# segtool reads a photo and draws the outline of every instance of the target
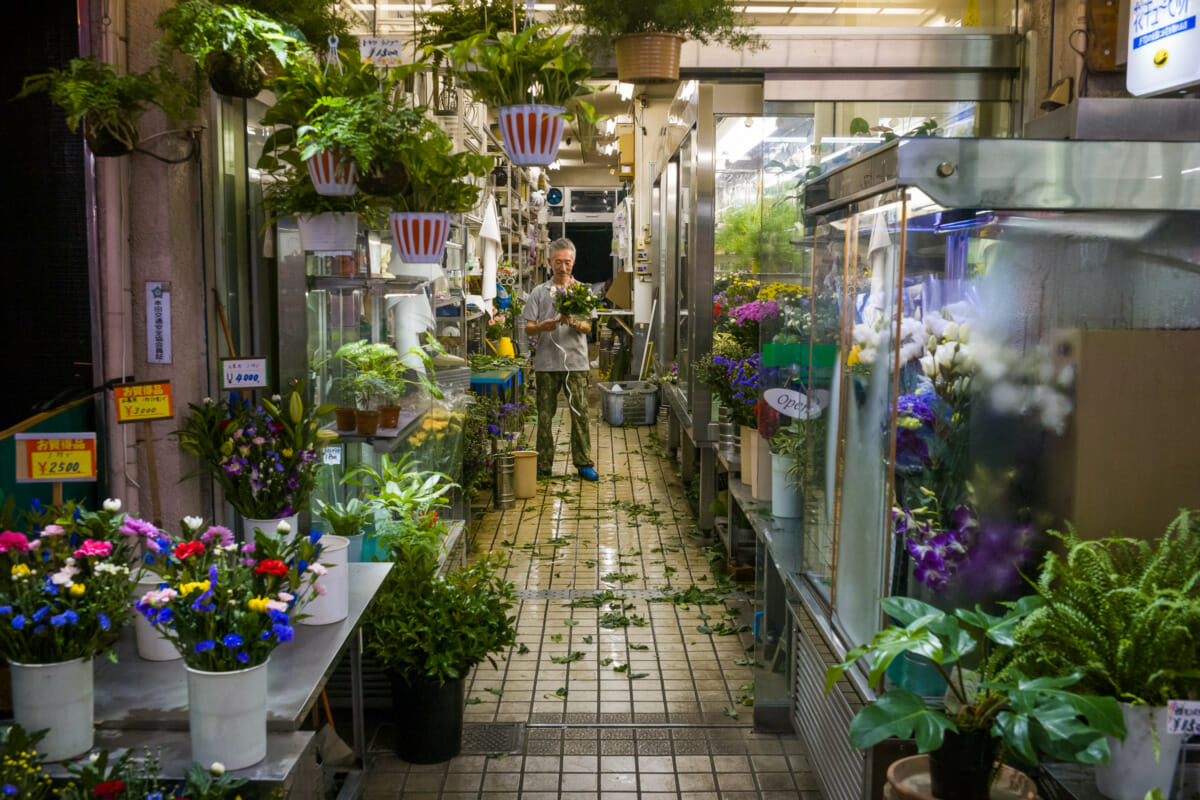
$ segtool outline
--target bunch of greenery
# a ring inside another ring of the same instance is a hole
[[[15,724],[0,730],[0,785],[5,786],[5,794],[25,800],[38,800],[58,796],[52,780],[43,769],[43,757],[37,750],[37,745],[48,731],[26,732],[22,726]]]
[[[226,772],[220,764],[205,766],[194,761],[183,782],[166,781],[160,777],[160,757],[147,748],[142,757],[135,757],[133,750],[125,750],[115,757],[107,750],[96,751],[90,758],[65,766],[72,777],[71,783],[57,787],[59,797],[65,800],[118,800],[137,798],[154,798],[158,800],[224,800],[235,797],[248,799],[259,794],[246,792],[247,780]]]
[[[1113,698],[1082,695],[1066,690],[1081,679],[1079,672],[1059,677],[1029,678],[1012,664],[1017,643],[1012,632],[1041,601],[1032,595],[1010,604],[1002,616],[989,615],[977,606],[975,610],[957,609],[952,615],[912,598],[890,597],[881,602],[886,613],[899,622],[880,631],[869,644],[850,650],[844,662],[827,669],[826,694],[854,663],[866,655],[871,658],[868,685],[878,686],[892,661],[905,652],[928,658],[947,685],[943,707],[930,707],[921,696],[905,689],[891,688],[857,713],[849,728],[850,743],[857,748],[868,748],[890,737],[915,738],[921,753],[941,748],[946,731],[965,734],[984,730],[1001,741],[1011,755],[1026,763],[1037,764],[1039,751],[1061,760],[1082,763],[1108,763],[1109,752],[1106,736],[1124,738],[1125,731],[1119,706]],[[964,659],[979,659],[974,669],[965,668]]]
[[[642,0],[573,0],[555,19],[585,29],[582,39],[589,54],[609,53],[611,39],[624,34],[649,33],[674,33],[702,43],[719,42],[737,50],[760,49],[765,45],[761,38],[738,19],[741,5],[730,0],[659,0],[653,3]]]
[[[303,37],[317,49],[324,48],[330,36],[335,36],[342,41],[350,41],[351,34],[349,20],[342,14],[339,0],[243,0],[242,5],[300,31]]]
[[[470,178],[481,178],[491,170],[493,163],[492,157],[467,152],[452,153],[452,143],[448,135],[430,119],[424,119],[413,135],[405,142],[401,157],[407,168],[408,182],[404,190],[389,197],[387,201],[398,212],[437,212],[464,213],[474,208],[478,204],[481,187],[471,182]]]
[[[494,36],[500,27],[513,28],[514,6],[507,0],[449,0],[419,18],[421,26],[415,35],[415,46],[425,49],[437,67],[445,56],[439,48],[457,43],[479,33],[485,33]]]
[[[494,410],[499,404],[499,399],[486,396],[474,396],[467,410],[463,425],[463,472],[462,485],[465,496],[469,498],[490,486],[494,476],[491,443],[492,436],[488,428],[492,421]]]
[[[379,93],[361,97],[330,96],[319,98],[309,111],[306,121],[296,129],[301,160],[306,160],[323,151],[329,150],[352,159],[368,174],[374,171],[383,172],[390,164],[407,162],[406,153],[420,135],[425,109],[397,107]]]
[[[296,50],[302,46],[303,35],[291,25],[286,28],[275,20],[236,5],[199,0],[183,0],[178,4],[163,11],[156,20],[156,25],[164,31],[164,44],[193,58],[208,74],[214,89],[221,93],[236,96],[253,96],[262,89],[267,75],[265,64],[273,60],[286,67]]]
[[[1135,704],[1165,705],[1168,700],[1194,696],[1200,686],[1200,511],[1182,511],[1155,546],[1140,540],[1113,538],[1082,542],[1069,525],[1067,534],[1050,532],[1064,543],[1065,553],[1047,553],[1035,587],[1043,605],[1031,613],[1015,631],[1020,646],[1014,662],[1030,675],[1051,676],[1080,673],[1080,691]]]
[[[276,172],[268,174],[263,182],[263,203],[266,214],[266,227],[290,216],[307,217],[325,213],[350,213],[361,217],[370,228],[383,228],[386,224],[386,218],[389,208],[376,197],[360,192],[347,196],[318,195],[305,168],[287,167]]]
[[[797,225],[799,214],[797,205],[786,197],[766,201],[761,207],[758,203],[745,204],[724,210],[720,215],[715,235],[716,254],[732,257],[750,270],[769,272],[786,271],[800,260],[799,251],[794,242],[800,237]]]
[[[346,537],[354,536],[363,533],[363,528],[373,519],[374,511],[357,497],[352,497],[343,502],[327,503],[319,498],[315,500],[316,514],[330,524],[333,534]]]
[[[554,300],[556,309],[562,316],[584,319],[589,318],[595,310],[601,306],[602,298],[592,293],[589,286],[579,281],[572,281],[566,288],[554,288]]]

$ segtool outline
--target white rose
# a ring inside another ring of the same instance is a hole
[[[203,518],[195,516],[185,516],[182,521],[184,526],[193,531],[198,530],[203,523]]]
[[[116,513],[121,510],[122,504],[120,500],[115,498],[109,498],[104,500],[102,505],[105,510],[111,513]]]
[[[955,348],[951,345],[943,343],[937,347],[934,357],[934,361],[939,370],[944,369],[949,370],[953,364],[955,352]]]

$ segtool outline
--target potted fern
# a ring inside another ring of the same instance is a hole
[[[1078,690],[1120,702],[1128,737],[1108,742],[1113,756],[1107,767],[1096,767],[1097,787],[1112,800],[1140,800],[1155,787],[1170,797],[1176,760],[1184,735],[1165,733],[1168,701],[1200,697],[1200,513],[1182,511],[1156,544],[1121,537],[1082,542],[1068,525],[1067,534],[1053,533],[1062,542],[1063,553],[1048,553],[1035,586],[1043,604],[1015,628],[1019,646],[1014,663],[1031,675],[1051,677],[1072,673],[1081,675]]]
[[[594,123],[596,116],[592,106],[578,98],[595,90],[585,82],[591,76],[591,65],[578,48],[568,42],[570,31],[555,35],[545,25],[533,25],[518,33],[500,32],[493,37],[490,32],[481,32],[456,43],[438,48],[450,58],[455,79],[480,102],[499,109],[499,125],[504,148],[513,164],[547,166],[555,160],[566,118],[578,112]]]

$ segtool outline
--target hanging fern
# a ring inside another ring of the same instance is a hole
[[[1026,618],[1015,632],[1021,646],[1017,649],[1014,664],[1029,675],[1042,676],[1083,673],[1079,691],[1159,706],[1200,688],[1200,540],[1200,519],[1195,512],[1181,511],[1154,548],[1148,542],[1119,538],[1082,542],[1069,525],[1067,534],[1051,533],[1064,542],[1065,554],[1048,553],[1035,588],[1045,604]]]

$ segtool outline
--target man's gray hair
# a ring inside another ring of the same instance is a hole
[[[555,253],[566,250],[570,250],[573,256],[576,254],[576,246],[569,238],[561,237],[551,242],[548,247],[548,253],[551,259]]]

